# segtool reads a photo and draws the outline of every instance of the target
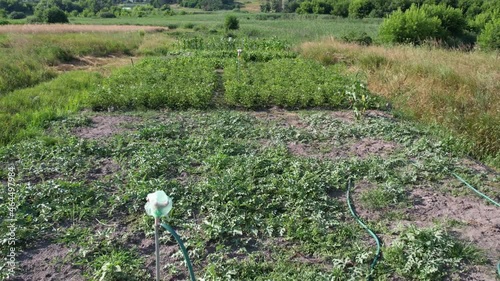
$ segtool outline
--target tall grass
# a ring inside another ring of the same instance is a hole
[[[78,72],[76,71],[63,74],[51,81],[42,83],[34,87],[15,91],[0,97],[0,123],[2,127],[0,134],[0,146],[13,141],[17,141],[40,134],[49,121],[64,117],[73,112],[75,112],[83,107],[88,97],[88,90],[100,81],[100,75],[95,73],[87,72]]]
[[[97,33],[79,33],[49,34],[45,33],[35,34],[5,34],[0,37],[0,86],[0,96],[13,90],[33,86],[41,82],[55,77],[56,74],[49,66],[68,61],[82,55],[104,56],[110,54],[132,54],[140,45],[144,37],[144,33],[136,32],[129,32],[125,33],[108,33],[104,35]]]
[[[327,64],[344,62],[351,65],[351,70],[365,72],[370,90],[391,100],[395,107],[412,118],[433,124],[437,124],[451,130],[454,134],[463,138],[462,149],[472,156],[486,161],[496,167],[500,167],[500,58],[491,53],[469,52],[439,49],[428,47],[398,46],[394,47],[372,46],[367,47],[339,42],[331,37],[322,41],[305,43],[300,46],[300,51],[304,57],[316,59]]]

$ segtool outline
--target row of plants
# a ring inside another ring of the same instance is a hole
[[[282,59],[270,61],[266,63],[252,63],[232,64],[227,67],[224,74],[225,98],[226,102],[231,105],[249,108],[259,108],[273,106],[279,106],[289,108],[326,107],[331,108],[361,108],[365,109],[376,105],[375,100],[369,93],[364,84],[353,78],[346,76],[341,67],[325,67],[313,61],[298,59]]]
[[[224,93],[222,101],[224,105],[249,108],[263,108],[275,106],[294,108],[326,107],[331,108],[353,108],[360,111],[375,107],[377,100],[371,96],[363,83],[345,75],[343,69],[338,67],[326,67],[314,61],[298,59],[274,59],[267,62],[250,62],[185,56],[177,58],[149,58],[134,67],[130,67],[116,72],[99,86],[90,96],[90,105],[95,110],[117,109],[117,110],[170,108],[174,109],[197,108],[206,108],[216,100],[216,94]],[[218,73],[222,73],[223,84],[220,86]]]
[[[89,100],[91,107],[95,110],[106,110],[110,109],[125,110],[147,108],[153,109],[168,108],[182,109],[187,108],[206,108],[210,104],[217,85],[217,77],[212,60],[189,57],[182,57],[177,59],[159,58],[147,58],[134,67],[125,68],[116,72],[108,79],[104,80],[90,96]]]

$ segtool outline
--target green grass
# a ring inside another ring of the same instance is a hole
[[[365,32],[370,36],[375,37],[378,31],[378,27],[382,21],[381,19],[349,19],[326,17],[322,17],[314,18],[298,16],[288,19],[266,20],[258,20],[256,14],[234,13],[240,22],[240,30],[232,33],[238,36],[246,36],[262,38],[266,38],[275,36],[295,44],[301,42],[320,39],[326,36],[332,36],[339,37],[353,31],[360,32]],[[72,23],[79,24],[109,24],[144,25],[167,26],[170,24],[176,24],[180,27],[184,27],[187,24],[193,24],[194,28],[202,26],[209,30],[216,30],[222,34],[224,19],[227,12],[212,12],[214,13],[192,14],[169,16],[152,16],[139,18],[125,17],[113,19],[75,18],[70,19]],[[177,28],[174,32],[180,32]]]
[[[49,80],[57,76],[57,73],[49,67],[63,62],[67,62],[80,56],[84,56],[88,55],[93,56],[119,55],[121,54],[130,55],[138,48],[143,38],[140,33],[112,33],[104,35],[93,33],[71,34],[72,33],[58,34],[5,34],[0,37],[0,55],[3,59],[0,62],[0,97],[13,90],[33,86],[41,82]]]
[[[0,114],[0,122],[3,128],[0,137],[0,143],[5,144],[11,142],[15,142],[41,134],[50,121],[63,118],[82,109],[87,101],[87,91],[95,85],[102,78],[99,74],[87,72],[71,72],[60,76],[51,81],[42,83],[32,88],[17,90],[6,95],[0,96],[0,107],[2,111]]]

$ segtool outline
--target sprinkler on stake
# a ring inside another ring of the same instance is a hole
[[[243,50],[241,49],[237,49],[238,56],[237,59],[238,57],[237,62],[237,75],[238,81],[240,80],[239,77],[240,61],[240,56]]]
[[[156,280],[159,281],[160,279],[160,264],[159,241],[159,226],[161,226],[172,234],[179,245],[186,261],[187,266],[189,271],[191,280],[195,281],[194,272],[188,255],[184,245],[181,239],[170,225],[159,222],[161,217],[166,217],[172,208],[173,202],[171,198],[166,195],[164,191],[156,191],[156,192],[148,194],[146,199],[145,210],[147,215],[153,216],[155,220],[154,224],[155,232],[155,243],[156,265]]]

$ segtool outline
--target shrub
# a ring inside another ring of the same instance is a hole
[[[40,18],[36,16],[30,16],[28,17],[27,17],[26,21],[28,24],[32,24],[43,23],[43,20]]]
[[[388,18],[384,19],[379,31],[379,40],[388,43],[405,43],[420,44],[426,40],[440,37],[441,29],[441,20],[436,17],[429,17],[424,10],[417,8],[414,4],[408,10],[403,13],[400,9],[392,13]]]
[[[98,15],[102,18],[116,18],[116,15],[114,13],[108,12],[102,12]]]
[[[26,17],[25,13],[21,12],[13,11],[15,12],[10,13],[9,16],[10,19],[22,19],[26,18]]]
[[[496,18],[496,19],[491,21],[487,23],[483,31],[479,36],[478,39],[478,43],[481,48],[487,50],[500,50],[500,18]]]
[[[227,15],[225,19],[224,26],[225,29],[228,30],[235,30],[239,29],[239,21],[236,16],[232,15]]]
[[[46,13],[47,24],[48,23],[69,23],[69,21],[65,13],[60,9],[56,7],[52,7],[54,8],[49,8]]]
[[[6,25],[10,24],[10,22],[6,20],[0,19],[0,25]]]
[[[346,34],[341,37],[342,40],[349,43],[356,43],[362,45],[367,45],[365,46],[371,45],[373,41],[371,37],[365,32],[358,32],[351,31],[351,32]]]

